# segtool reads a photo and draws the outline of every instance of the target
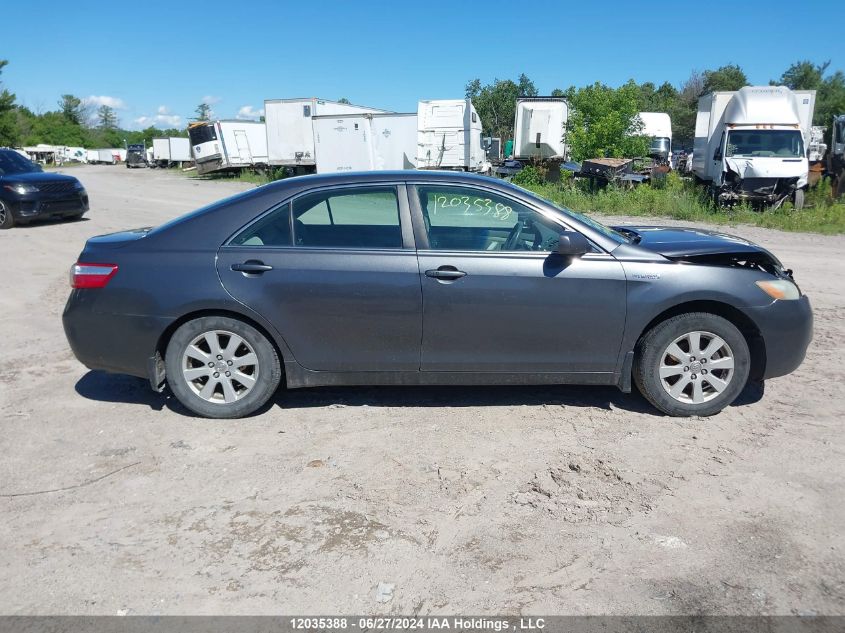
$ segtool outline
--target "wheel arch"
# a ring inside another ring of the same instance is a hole
[[[285,362],[293,359],[285,343],[266,326],[256,319],[238,311],[221,308],[209,308],[192,311],[184,314],[170,323],[160,335],[156,345],[155,353],[163,360],[166,356],[166,349],[173,335],[179,327],[188,322],[203,317],[216,316],[232,318],[242,321],[258,330],[273,346],[279,357],[283,371],[283,380],[287,374],[284,370]]]
[[[761,381],[765,371],[766,361],[766,354],[765,345],[760,330],[754,321],[739,309],[727,303],[713,300],[694,300],[678,304],[664,310],[649,321],[638,334],[634,348],[636,355],[643,337],[658,324],[672,317],[691,312],[705,312],[724,318],[736,326],[745,338],[748,345],[751,358],[751,368],[749,374],[749,381]]]

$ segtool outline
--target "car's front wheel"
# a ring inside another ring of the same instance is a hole
[[[165,358],[167,381],[173,393],[182,404],[197,414],[212,418],[236,418],[249,415],[264,405],[275,393],[281,378],[281,367],[279,357],[272,343],[260,332],[250,325],[236,319],[220,316],[208,316],[189,321],[178,328],[171,338],[166,350]]]
[[[0,230],[7,229],[14,227],[15,222],[11,211],[0,200]]]
[[[717,413],[734,401],[746,384],[750,368],[750,353],[746,339],[736,326],[722,317],[707,313],[686,313],[671,318],[658,324],[641,339],[634,362],[634,380],[643,396],[658,409],[672,416],[709,416]]]

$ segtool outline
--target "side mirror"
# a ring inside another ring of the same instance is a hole
[[[587,239],[581,234],[575,231],[565,231],[560,235],[557,250],[558,254],[565,257],[579,257],[591,251],[590,245]]]

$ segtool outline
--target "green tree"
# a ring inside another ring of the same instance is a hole
[[[118,126],[118,118],[113,108],[104,104],[97,109],[97,115],[98,127],[102,130],[115,130]]]
[[[518,96],[523,97],[536,97],[539,93],[534,83],[523,73],[519,75],[518,82]]]
[[[635,117],[640,110],[641,98],[641,88],[632,80],[618,88],[614,89],[598,82],[580,89],[570,88],[565,92],[571,108],[567,130],[567,140],[573,160],[579,161],[599,157],[631,157],[644,156],[647,152],[650,140],[639,134],[641,122]]]
[[[211,106],[206,103],[200,103],[195,110],[197,115],[196,120],[199,121],[209,121],[211,117]]]
[[[15,145],[19,142],[17,129],[15,125],[16,118],[14,113],[15,103],[15,94],[12,93],[0,83],[0,146]],[[0,60],[0,75],[4,67],[8,64],[8,60]]]
[[[771,81],[770,84],[775,85],[782,85],[794,90],[819,90],[823,84],[823,76],[830,64],[830,61],[817,65],[807,60],[803,60],[794,63],[782,74],[779,80]]]
[[[63,94],[58,102],[61,114],[69,121],[77,125],[82,125],[85,121],[85,108],[82,100],[75,96],[70,94]]]
[[[705,71],[703,74],[703,90],[704,94],[715,91],[734,91],[738,90],[744,86],[748,85],[748,80],[743,70],[738,65],[730,64],[721,67],[713,71]]]
[[[341,97],[338,101],[338,103],[345,104],[350,104],[351,102],[345,97]]]
[[[845,75],[840,69],[825,78],[825,75],[830,65],[830,60],[820,64],[815,64],[807,60],[802,60],[794,63],[781,75],[780,79],[769,83],[785,86],[793,90],[817,90],[813,124],[830,127],[832,116],[845,113]],[[830,129],[827,130],[827,137],[829,142]]]

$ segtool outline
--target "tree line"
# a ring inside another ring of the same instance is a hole
[[[647,140],[630,133],[638,131],[633,122],[637,112],[667,112],[671,118],[673,130],[673,146],[691,150],[699,97],[713,91],[733,91],[750,84],[741,66],[730,64],[714,70],[695,71],[678,86],[665,82],[658,86],[650,82],[639,84],[632,79],[616,89],[598,81],[588,86],[553,90],[550,96],[566,97],[570,107],[567,138],[573,160],[600,157],[628,157],[645,155]],[[538,89],[526,74],[520,74],[516,81],[497,79],[485,86],[477,78],[466,83],[466,97],[471,98],[484,126],[484,134],[503,139],[513,138],[516,101],[519,96],[538,96]],[[845,113],[845,73],[841,70],[831,71],[829,62],[817,64],[803,59],[794,63],[777,78],[770,81],[770,85],[783,85],[794,90],[817,90],[813,124],[830,127],[832,116]]]

